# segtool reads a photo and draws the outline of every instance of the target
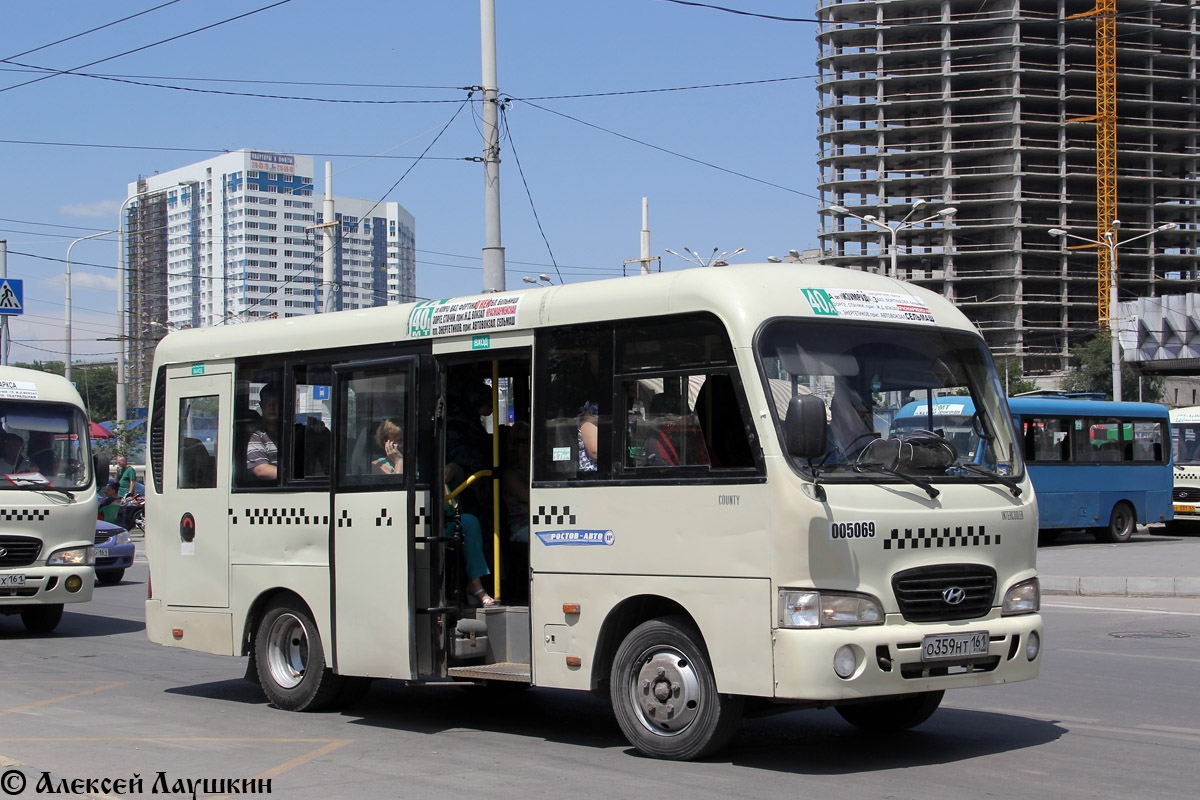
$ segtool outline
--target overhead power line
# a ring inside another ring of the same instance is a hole
[[[763,14],[698,2],[692,2],[688,0],[667,0],[665,1],[681,5],[710,9],[737,15],[786,22],[818,23],[822,20],[807,18],[795,18]]]
[[[116,25],[175,4],[182,0],[167,0],[169,1],[145,10],[64,38],[0,59],[6,61],[34,53],[90,34]]]

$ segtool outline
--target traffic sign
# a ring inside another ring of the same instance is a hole
[[[23,279],[6,279],[0,280],[0,315],[18,315],[23,313]]]

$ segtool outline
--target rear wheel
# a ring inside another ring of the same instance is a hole
[[[1136,514],[1133,508],[1129,503],[1123,501],[1117,503],[1112,510],[1108,526],[1094,530],[1096,537],[1099,541],[1110,543],[1120,543],[1127,542],[1132,536],[1136,528]]]
[[[324,709],[337,700],[343,682],[326,665],[320,635],[307,608],[296,599],[280,601],[270,608],[259,623],[255,638],[255,660],[260,683],[269,701],[281,709],[292,711],[315,711]]]
[[[103,570],[97,570],[96,575],[99,582],[105,585],[112,585],[119,584],[123,578],[125,571],[124,567],[119,569]]]
[[[61,620],[64,610],[63,604],[49,604],[26,607],[21,613],[21,620],[29,633],[48,633],[54,630]]]
[[[714,753],[728,742],[741,720],[743,697],[718,694],[712,669],[699,633],[683,618],[671,617],[646,622],[634,629],[622,643],[614,658],[610,690],[615,716],[628,741],[645,754],[663,759],[688,760]]]
[[[839,706],[835,709],[846,721],[865,732],[872,733],[891,733],[904,731],[923,723],[937,710],[944,695],[944,691],[936,691],[915,694],[893,696],[865,702]]]

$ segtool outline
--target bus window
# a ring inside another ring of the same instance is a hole
[[[1132,422],[1133,433],[1132,452],[1132,462],[1164,462],[1163,427],[1160,422]]]
[[[399,478],[405,474],[403,453],[409,396],[409,376],[407,372],[373,370],[354,371],[341,385],[341,406],[344,410],[339,416],[341,428],[338,437],[340,472],[338,484],[343,487],[385,485],[399,488]]]
[[[219,398],[216,394],[206,396],[181,398],[179,406],[179,430],[177,476],[177,489],[216,488],[217,439],[221,424],[219,416]]]
[[[541,332],[547,367],[543,373],[543,395],[539,404],[540,417],[535,434],[535,478],[541,480],[586,479],[605,479],[610,472],[612,381],[612,330],[570,328]]]
[[[1032,461],[1043,463],[1062,463],[1069,460],[1070,452],[1067,443],[1071,426],[1071,420],[1054,418],[1027,418],[1024,423],[1027,444],[1032,439],[1032,449],[1027,449]]]
[[[279,482],[279,451],[282,445],[283,366],[254,365],[243,363],[238,366],[235,412],[234,473],[237,487],[254,487],[277,486]]]
[[[328,365],[307,365],[293,368],[294,397],[294,439],[292,451],[290,478],[295,479],[328,477],[330,464],[332,416],[331,407],[332,367]]]

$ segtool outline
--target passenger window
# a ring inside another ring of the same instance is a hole
[[[332,369],[330,365],[298,366],[293,370],[294,399],[294,432],[292,450],[290,478],[296,480],[328,477],[331,457],[332,419]]]
[[[239,364],[235,396],[235,417],[234,464],[235,486],[242,487],[279,486],[279,454],[284,445],[283,440],[284,428],[283,421],[284,407],[283,381],[284,373],[282,365]]]
[[[221,423],[219,416],[219,398],[216,394],[197,397],[181,398],[179,408],[179,427],[177,477],[177,487],[181,489],[212,488],[216,486],[217,441]]]
[[[1160,463],[1164,461],[1163,427],[1161,423],[1155,422],[1133,422],[1132,461],[1146,463]]]
[[[611,461],[612,393],[611,363],[612,359],[611,330],[557,329],[543,333],[539,349],[546,361],[542,372],[544,383],[536,440],[535,475],[539,480],[602,479],[609,477]]]
[[[1060,463],[1069,461],[1070,455],[1068,439],[1071,427],[1070,421],[1054,418],[1027,418],[1023,424],[1026,447],[1026,459],[1032,462],[1045,463]]]
[[[409,446],[406,425],[408,406],[410,399],[410,378],[407,372],[397,372],[394,367],[385,369],[358,370],[341,381],[341,409],[338,437],[340,472],[338,484],[342,487],[370,486],[402,488],[407,470],[406,460],[414,450]]]

